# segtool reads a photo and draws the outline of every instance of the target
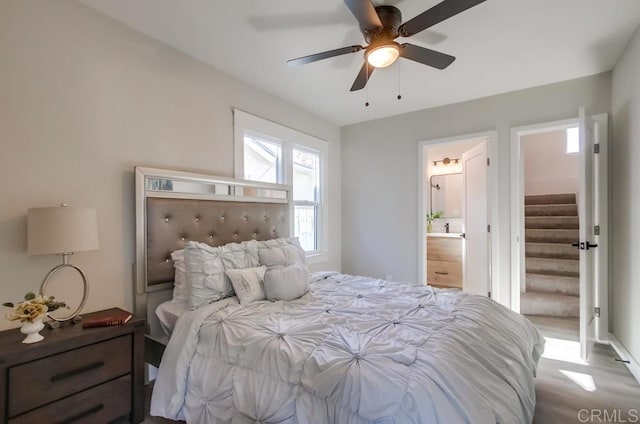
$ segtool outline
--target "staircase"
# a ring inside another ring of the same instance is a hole
[[[525,232],[526,292],[521,294],[521,313],[527,315],[541,315],[575,317],[579,317],[579,250],[570,244],[579,241],[579,224],[575,194],[525,195]]]

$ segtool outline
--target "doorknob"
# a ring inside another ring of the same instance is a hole
[[[460,233],[459,236],[462,238],[466,238],[466,233],[462,232],[464,233]]]
[[[588,241],[586,242],[580,242],[572,243],[572,246],[575,247],[579,247],[580,250],[588,250],[591,248],[599,247],[598,246],[598,244],[593,244]]]

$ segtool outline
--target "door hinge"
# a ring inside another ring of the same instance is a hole
[[[595,225],[594,228],[594,235],[600,235],[600,227],[599,225]]]
[[[594,309],[594,313],[595,317],[600,317],[601,313],[600,311],[600,307],[595,307]]]
[[[592,145],[594,146],[594,154],[599,154],[600,152],[600,144],[596,144]]]
[[[491,293],[492,295],[491,291],[488,291],[488,297],[491,298]]]
[[[491,226],[489,223],[487,226],[487,232],[490,233],[491,231]]]
[[[487,158],[487,166],[490,166],[490,158]]]

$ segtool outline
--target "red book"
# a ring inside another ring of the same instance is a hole
[[[89,328],[124,325],[132,318],[132,314],[119,308],[110,309],[90,314],[88,317],[83,319],[83,328]]]

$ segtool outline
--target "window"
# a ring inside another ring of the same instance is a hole
[[[282,181],[282,147],[281,143],[273,142],[251,135],[244,134],[244,179],[264,182],[277,183]]]
[[[567,128],[566,133],[566,140],[567,138],[566,147],[566,153],[578,153],[580,148],[579,137],[579,127],[573,127],[571,128]]]
[[[293,147],[293,189],[294,211],[294,233],[299,239],[302,247],[307,251],[318,251],[316,224],[320,204],[318,196],[320,153],[315,151]]]
[[[324,170],[327,152],[327,143],[322,140],[238,110],[234,110],[235,152],[235,175],[242,175],[244,179],[273,183],[292,184],[293,215],[292,234],[299,238],[301,245],[309,256],[326,254],[326,235],[327,231],[325,190],[326,182]]]

